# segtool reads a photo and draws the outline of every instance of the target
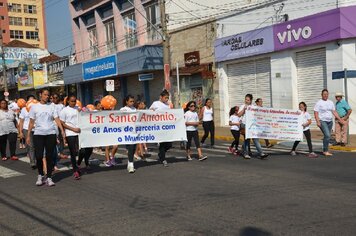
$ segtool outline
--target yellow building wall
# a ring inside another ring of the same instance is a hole
[[[21,4],[21,12],[13,12],[9,10],[8,15],[10,17],[22,17],[22,26],[13,25],[9,25],[9,30],[19,30],[23,31],[23,39],[16,39],[24,42],[40,48],[47,48],[47,34],[46,30],[45,11],[45,7],[44,0],[8,0],[8,6],[11,7],[11,4]],[[24,5],[36,5],[36,14],[28,13],[24,13]],[[33,26],[25,26],[25,18],[37,18],[37,27]],[[26,31],[38,31],[38,39],[26,39]],[[12,37],[10,40],[14,40]]]

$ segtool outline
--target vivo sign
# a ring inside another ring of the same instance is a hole
[[[291,25],[289,23],[286,28],[286,31],[277,33],[277,37],[280,43],[283,44],[286,42],[291,43],[292,41],[296,41],[296,42],[301,38],[305,39],[305,40],[309,39],[312,35],[312,28],[309,26],[304,26],[303,28],[293,29]]]

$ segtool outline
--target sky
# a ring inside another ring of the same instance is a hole
[[[69,0],[45,0],[45,10],[47,27],[48,49],[51,52],[59,56],[67,56],[70,54],[73,43],[72,31],[71,26],[71,17],[69,11],[69,6],[68,8]]]

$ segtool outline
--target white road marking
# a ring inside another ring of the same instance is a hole
[[[22,173],[17,171],[6,168],[2,166],[0,166],[0,177],[5,178],[9,178],[19,176],[26,175]]]

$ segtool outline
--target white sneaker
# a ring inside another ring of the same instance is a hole
[[[38,177],[36,183],[37,186],[42,186],[44,183],[44,176],[38,175]]]
[[[55,184],[51,178],[47,178],[46,181],[46,185],[50,187],[55,186]]]
[[[127,171],[130,173],[134,173],[135,171],[133,163],[131,163],[129,162],[127,166]]]
[[[290,153],[292,156],[296,156],[298,154],[294,151],[290,151],[292,152]]]

